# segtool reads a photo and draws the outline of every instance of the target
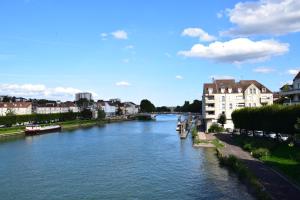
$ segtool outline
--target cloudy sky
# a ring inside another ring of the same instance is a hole
[[[96,99],[120,98],[138,103],[142,98],[148,98],[157,105],[173,105],[182,104],[184,100],[201,99],[203,82],[209,82],[214,78],[257,79],[275,92],[284,84],[290,81],[300,68],[300,0],[254,0],[250,1],[226,0],[201,1],[197,0],[154,0],[150,1],[128,0],[124,1],[118,0],[87,0],[83,1],[63,0],[11,0],[9,1],[0,1],[0,22],[1,26],[0,37],[0,94],[8,94],[27,97],[72,100],[75,92],[82,91],[92,91]]]

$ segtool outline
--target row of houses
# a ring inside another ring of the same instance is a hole
[[[289,105],[300,104],[300,71],[295,77],[292,84],[287,84],[282,87],[279,92],[274,93],[269,89],[265,86],[259,82],[255,80],[241,80],[237,82],[233,79],[229,79],[215,80],[211,83],[204,83],[203,87],[202,106],[202,114],[205,127],[206,132],[212,124],[217,123],[218,119],[221,114],[225,114],[227,119],[224,128],[228,128],[233,129],[234,127],[231,117],[232,112],[237,109],[245,107],[258,107],[266,105],[270,105],[274,103],[274,102]]]
[[[76,99],[75,103],[70,101],[64,102],[47,101],[42,103],[38,103],[35,101],[24,101],[4,102],[0,102],[0,116],[4,116],[8,114],[22,115],[26,115],[35,113],[40,114],[46,114],[63,113],[72,112],[76,113],[81,111],[84,109],[88,109],[95,113],[99,110],[103,110],[106,114],[107,117],[112,117],[118,115],[133,115],[139,113],[139,106],[131,102],[124,102],[122,103],[120,99],[112,99],[107,101],[101,100],[95,102],[91,100],[92,96],[85,92],[84,95],[76,94]],[[75,104],[82,99],[86,99],[87,103],[81,104]],[[87,100],[86,97],[90,97]]]

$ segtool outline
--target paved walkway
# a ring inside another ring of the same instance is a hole
[[[215,136],[223,142],[225,146],[222,150],[223,155],[233,155],[242,160],[249,169],[259,180],[273,199],[277,200],[287,200],[300,199],[300,191],[298,187],[289,181],[282,175],[272,169],[260,161],[254,158],[247,152],[237,146],[233,145],[233,141],[230,134],[216,134]]]

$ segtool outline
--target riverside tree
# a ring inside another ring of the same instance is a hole
[[[222,113],[219,117],[217,121],[218,123],[222,125],[223,128],[225,123],[226,123],[227,119],[225,113]]]
[[[140,106],[140,111],[143,112],[144,112],[148,113],[155,112],[156,109],[155,108],[154,104],[152,104],[149,100],[145,99],[141,101]]]

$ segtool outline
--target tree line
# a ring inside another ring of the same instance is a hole
[[[267,132],[281,133],[293,135],[298,131],[296,126],[297,120],[300,116],[300,105],[291,105],[287,106],[283,105],[279,105],[273,104],[275,105],[268,106],[251,108],[249,107],[237,110],[232,113],[232,119],[236,129],[237,128],[254,131],[257,130]]]
[[[44,124],[54,122],[59,122],[70,121],[78,119],[92,119],[93,116],[92,111],[88,110],[89,109],[85,109],[78,113],[71,112],[63,113],[44,114],[40,114],[20,115],[12,115],[0,116],[0,125],[4,125],[7,127],[17,124],[21,125],[22,124],[29,123],[40,124]],[[100,110],[98,112],[98,119],[104,119],[105,115],[104,111]]]
[[[202,102],[198,100],[194,100],[191,104],[189,101],[185,101],[185,102],[182,106],[178,106],[173,110],[176,112],[184,112],[201,113],[202,111]],[[170,108],[166,106],[156,107],[155,106],[152,102],[146,99],[145,99],[141,101],[140,106],[140,112],[144,112],[148,113],[155,112],[171,112],[171,110]]]

